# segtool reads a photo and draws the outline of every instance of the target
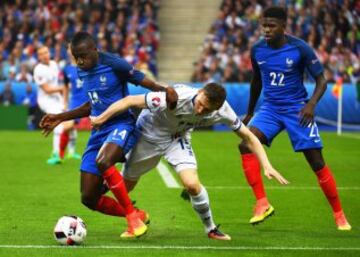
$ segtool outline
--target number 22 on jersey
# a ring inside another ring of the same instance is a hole
[[[279,73],[274,72],[270,72],[271,82],[270,84],[273,86],[285,86],[284,79],[285,76],[284,73],[279,72]]]

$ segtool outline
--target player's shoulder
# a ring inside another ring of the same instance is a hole
[[[301,50],[305,49],[309,49],[310,47],[304,40],[295,36],[289,35],[287,35],[288,43],[288,44],[293,45],[301,49]]]
[[[117,70],[121,69],[126,68],[130,65],[125,59],[116,54],[111,53],[107,52],[99,52],[99,64],[105,65],[109,66],[114,69]]]
[[[254,43],[252,47],[251,46],[251,51],[253,52],[258,49],[261,48],[265,47],[267,46],[266,41],[264,38],[262,38],[260,39]]]
[[[38,73],[42,73],[47,72],[48,68],[47,66],[41,63],[39,63],[35,65],[34,69],[33,73],[34,71],[34,74]]]

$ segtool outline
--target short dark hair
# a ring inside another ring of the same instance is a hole
[[[223,104],[226,98],[226,92],[223,86],[217,83],[213,82],[206,84],[203,88],[205,95],[206,96],[208,100],[210,105],[216,107],[216,109],[219,109]]]
[[[269,6],[263,13],[263,17],[266,18],[274,18],[279,19],[286,22],[287,18],[287,13],[285,8],[280,6]]]
[[[88,43],[96,45],[95,41],[89,33],[84,31],[79,31],[81,32],[77,32],[73,37],[71,41],[71,45],[72,47],[76,47],[81,44],[85,42]]]

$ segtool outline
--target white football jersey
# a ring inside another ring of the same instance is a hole
[[[222,123],[228,126],[233,130],[237,130],[241,127],[242,123],[226,100],[220,109],[205,115],[196,115],[194,109],[194,101],[199,89],[189,87],[188,85],[177,84],[174,87],[178,95],[178,100],[176,108],[172,110],[167,109],[166,92],[151,92],[145,95],[145,99],[147,108],[142,111],[137,121],[137,125],[141,130],[142,134],[148,141],[157,142],[170,142],[174,137],[179,135],[184,136],[190,136],[190,132],[196,127],[210,126],[218,123]]]
[[[48,65],[40,63],[37,64],[34,69],[34,80],[38,87],[38,102],[42,110],[48,113],[52,112],[47,110],[51,109],[58,109],[63,105],[63,97],[61,93],[48,94],[40,87],[44,84],[47,84],[53,87],[59,87],[58,79],[59,75],[59,70],[58,66],[55,61],[51,60]],[[52,105],[58,106],[56,108]]]

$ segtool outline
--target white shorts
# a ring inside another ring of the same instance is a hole
[[[179,173],[183,170],[190,169],[197,169],[197,163],[195,155],[192,148],[190,140],[180,137],[175,139],[169,143],[163,143],[159,144],[150,142],[141,137],[136,145],[129,153],[122,173],[125,179],[133,181],[137,181],[141,176],[157,166],[162,156],[166,159],[171,166]]]
[[[64,111],[64,107],[63,103],[59,100],[51,99],[48,98],[44,99],[38,99],[38,103],[41,110],[47,114],[56,114],[60,113]]]

